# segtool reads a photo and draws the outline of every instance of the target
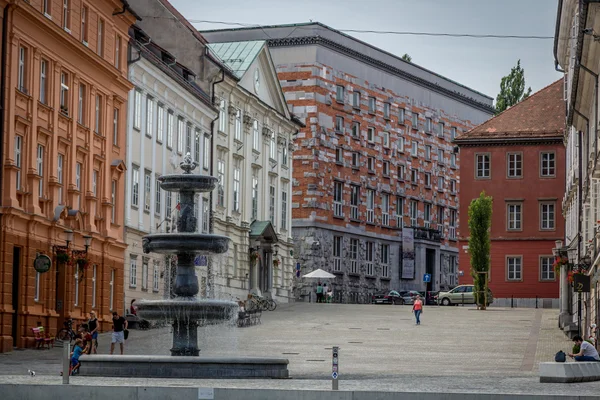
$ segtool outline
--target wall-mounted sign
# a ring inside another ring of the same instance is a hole
[[[590,277],[586,275],[582,274],[573,274],[573,288],[576,293],[586,293],[590,292]]]
[[[48,272],[50,270],[52,263],[50,257],[44,254],[38,254],[35,259],[34,262],[34,268],[37,272],[42,273]]]

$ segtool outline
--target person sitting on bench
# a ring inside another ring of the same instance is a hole
[[[580,346],[580,351],[576,354],[569,353],[568,355],[573,358],[577,361],[600,361],[600,357],[597,351],[594,346],[590,343],[584,340],[580,335],[576,335],[572,339],[576,344]]]

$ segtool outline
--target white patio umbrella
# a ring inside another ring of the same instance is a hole
[[[318,269],[302,276],[303,278],[322,279],[331,279],[336,277],[337,276],[320,269]]]

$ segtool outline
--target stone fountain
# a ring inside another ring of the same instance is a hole
[[[213,255],[228,252],[229,237],[219,235],[196,233],[197,219],[194,215],[195,204],[194,200],[195,194],[214,190],[218,180],[211,176],[192,174],[197,165],[188,152],[180,166],[184,173],[163,176],[158,179],[163,190],[180,193],[180,212],[177,221],[177,232],[152,234],[143,237],[143,252],[148,253],[152,252],[177,256],[177,268],[173,291],[176,297],[172,299],[156,300],[140,300],[135,303],[140,318],[151,320],[167,320],[172,324],[173,342],[170,356],[122,356],[94,355],[82,356],[81,375],[96,376],[201,378],[288,378],[288,360],[279,358],[212,358],[199,357],[200,351],[198,347],[198,327],[232,320],[237,316],[238,306],[236,302],[211,299],[198,299],[199,286],[194,261],[198,255]]]

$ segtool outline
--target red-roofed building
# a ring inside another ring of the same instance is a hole
[[[458,137],[455,142],[459,147],[461,157],[460,196],[460,215],[464,218],[459,225],[459,284],[472,284],[470,260],[468,249],[468,210],[470,202],[483,191],[493,197],[493,209],[491,233],[491,262],[489,284],[495,298],[494,305],[534,306],[537,300],[539,307],[558,307],[559,283],[553,267],[555,241],[564,238],[564,220],[561,215],[561,202],[564,194],[565,166],[565,149],[563,142],[565,123],[565,108],[563,98],[563,80],[561,79],[493,118]]]

